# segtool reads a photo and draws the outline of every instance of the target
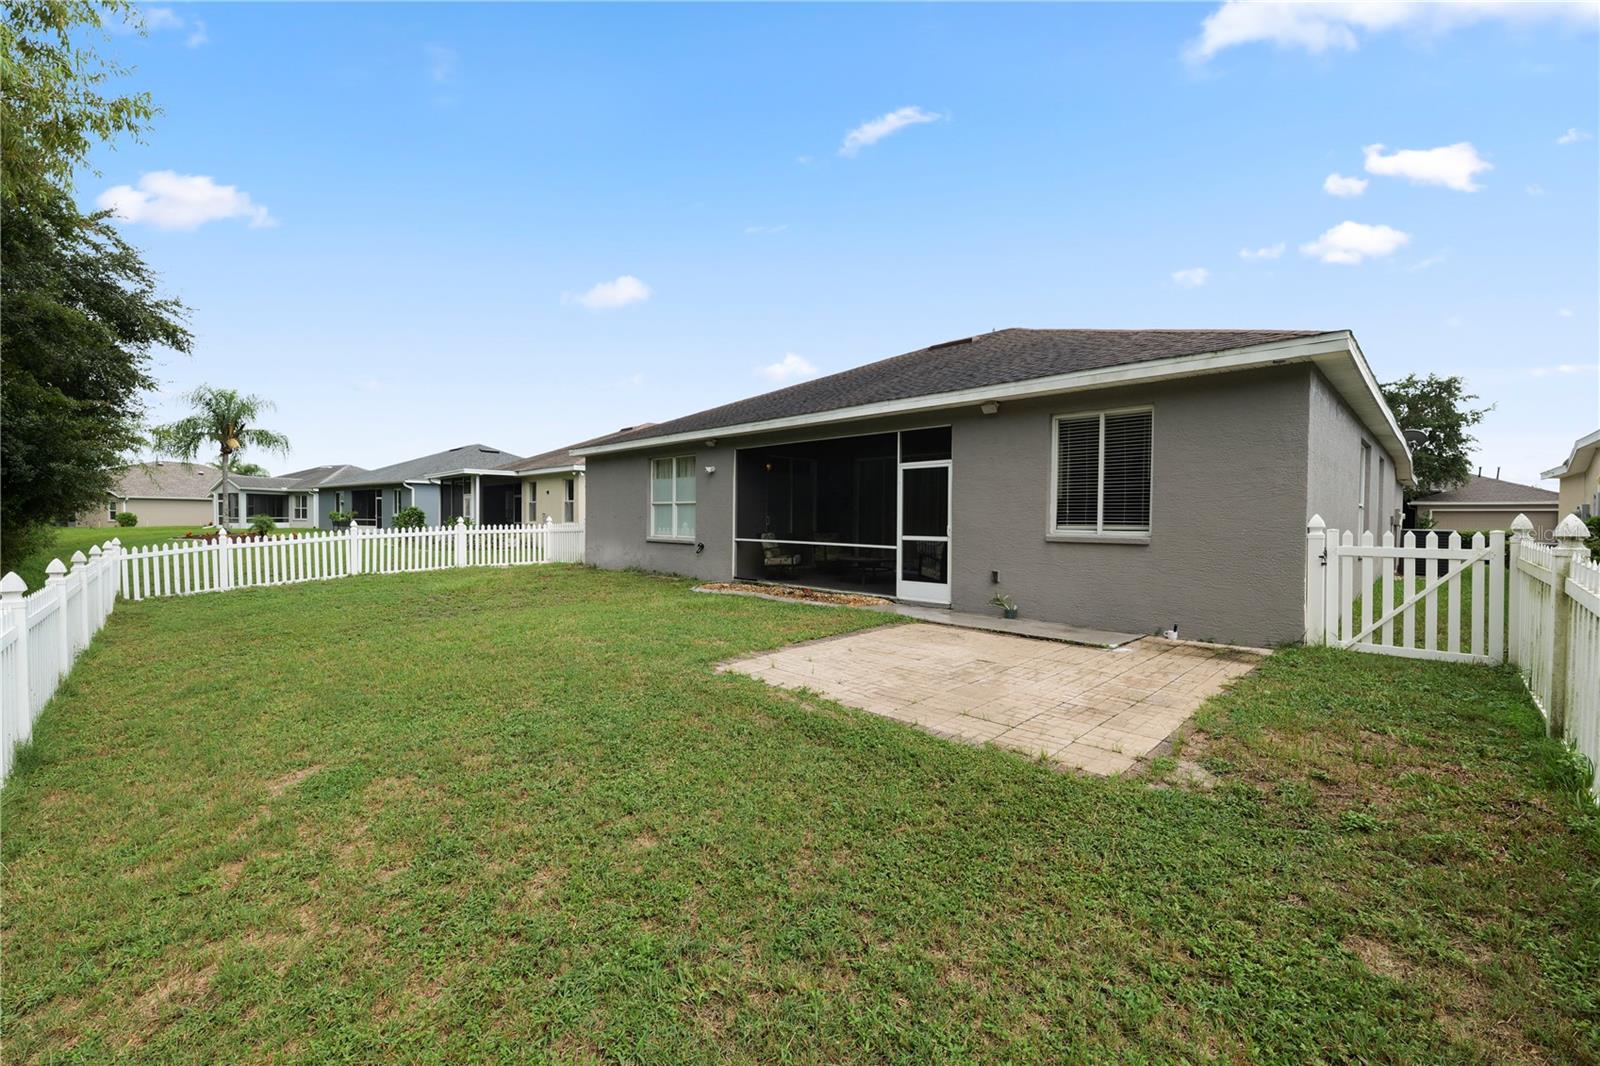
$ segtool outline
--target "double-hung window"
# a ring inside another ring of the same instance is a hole
[[[1057,416],[1053,421],[1051,533],[1070,535],[1149,535],[1151,528],[1152,414],[1151,409]]]
[[[680,456],[652,460],[650,486],[650,534],[652,538],[662,539],[693,540],[695,533],[695,456]]]
[[[576,502],[575,495],[575,479],[569,478],[564,480],[563,523],[575,523],[575,513]],[[692,536],[692,502],[691,505],[691,532]],[[692,499],[693,486],[691,482],[690,490]]]
[[[305,520],[308,516],[308,494],[295,494],[293,497],[293,518],[296,520]]]

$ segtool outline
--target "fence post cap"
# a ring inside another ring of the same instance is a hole
[[[72,563],[76,566],[87,562],[87,557],[82,550],[76,550],[70,558]]]
[[[229,534],[226,527],[224,526],[218,528],[218,537],[220,540],[224,540],[228,538]]]
[[[464,526],[465,521],[463,516],[458,516],[455,522],[455,526]]]
[[[1589,530],[1586,524],[1574,514],[1569,514],[1555,529],[1554,534],[1558,541],[1567,542],[1581,542],[1589,537]],[[1574,546],[1567,543],[1567,547]]]
[[[1320,514],[1313,514],[1308,523],[1308,531],[1320,531],[1325,530],[1326,526]]]
[[[1522,535],[1527,535],[1533,532],[1534,528],[1533,524],[1529,518],[1523,513],[1519,513],[1512,521],[1510,525],[1512,532]]]
[[[103,554],[100,545],[95,545],[90,548],[89,555],[92,558],[97,558]]]
[[[0,594],[8,598],[23,596],[27,590],[26,582],[16,572],[8,572],[0,580]]]
[[[114,537],[109,543],[116,546],[120,548],[121,546],[121,542],[119,537]]]
[[[51,561],[46,567],[46,573],[52,578],[63,576],[67,571],[67,567],[58,557],[51,560]]]

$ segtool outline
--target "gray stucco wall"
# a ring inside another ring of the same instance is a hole
[[[680,573],[703,580],[728,580],[732,574],[732,522],[736,447],[946,424],[952,425],[952,607],[987,613],[989,598],[1002,591],[1017,599],[1026,617],[1145,633],[1178,623],[1184,637],[1264,646],[1302,638],[1306,519],[1320,505],[1346,523],[1354,519],[1361,428],[1326,382],[1309,366],[1291,366],[1001,405],[998,416],[982,416],[975,408],[793,433],[587,458],[587,562],[606,568],[634,567]],[[1153,406],[1152,533],[1146,544],[1063,542],[1047,538],[1052,416],[1147,404]],[[649,541],[646,535],[649,459],[686,453],[696,456],[697,546]],[[1384,515],[1398,504],[1398,485],[1380,486],[1374,473],[1375,511]],[[1373,443],[1373,466],[1384,453]]]
[[[1318,514],[1327,526],[1360,534],[1360,472],[1363,441],[1370,445],[1368,453],[1371,513],[1366,524],[1378,541],[1385,531],[1400,529],[1392,520],[1402,504],[1402,489],[1396,477],[1393,462],[1351,412],[1320,372],[1313,371],[1310,376],[1310,392],[1306,478],[1308,504],[1306,518]]]

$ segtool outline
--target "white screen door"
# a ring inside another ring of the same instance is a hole
[[[951,602],[950,579],[950,559],[951,541],[950,508],[952,465],[950,459],[901,464],[900,472],[899,558],[897,597],[908,600],[947,605]]]

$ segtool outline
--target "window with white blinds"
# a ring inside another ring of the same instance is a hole
[[[1054,421],[1054,453],[1052,461],[1053,508],[1052,530],[1064,533],[1150,533],[1151,497],[1152,413],[1149,409],[1056,417]]]

